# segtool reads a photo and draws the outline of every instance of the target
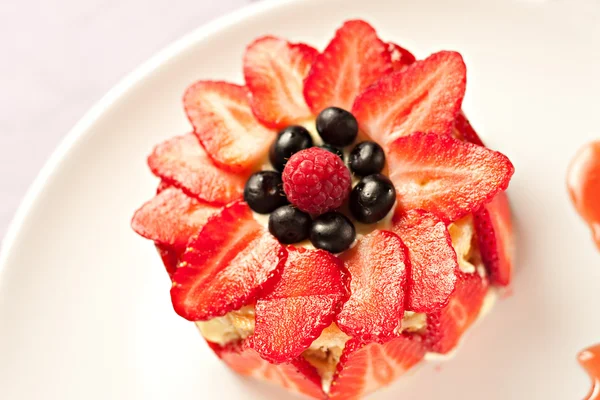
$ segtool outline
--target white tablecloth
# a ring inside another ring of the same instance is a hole
[[[125,75],[156,52],[182,35],[215,18],[252,2],[251,0],[67,0],[24,0],[20,1],[1,1],[0,9],[0,241],[4,235],[11,219],[25,192],[55,147],[82,115]]]

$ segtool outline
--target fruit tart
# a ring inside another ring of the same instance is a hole
[[[461,110],[466,84],[466,68],[460,53],[443,50],[420,60],[398,45],[382,40],[368,23],[356,19],[344,23],[324,50],[266,35],[249,44],[243,57],[244,84],[203,80],[190,85],[182,99],[192,131],[169,139],[155,147],[148,159],[149,170],[161,180],[156,195],[135,213],[131,225],[138,234],[153,241],[172,281],[171,298],[175,312],[194,323],[219,358],[236,372],[276,383],[296,393],[318,399],[358,399],[386,385],[431,355],[451,353],[463,335],[486,309],[496,290],[512,283],[512,239],[510,209],[505,192],[515,168],[506,156],[485,146]]]

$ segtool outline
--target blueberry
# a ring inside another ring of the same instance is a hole
[[[282,172],[289,158],[294,154],[299,151],[313,146],[313,140],[308,130],[301,126],[293,125],[285,128],[279,132],[277,137],[270,148],[269,155],[270,162],[276,170]]]
[[[273,211],[279,207],[287,203],[287,199],[284,194],[282,188],[282,181],[281,174],[275,171],[262,171],[252,174],[246,183],[244,190],[244,199],[252,210],[261,214],[267,214]]]
[[[339,253],[349,248],[354,241],[356,236],[355,228],[352,222],[344,215],[338,212],[328,212],[316,218],[312,224],[310,234],[310,242],[317,248],[326,250],[332,253]]]
[[[393,183],[385,176],[381,174],[374,174],[365,177],[355,186],[351,192],[349,200],[349,207],[352,214],[357,221],[364,223],[374,223],[385,217],[392,208],[396,199],[396,193]]]
[[[333,146],[326,144],[322,144],[324,145],[318,146],[321,148],[332,153],[338,155],[344,162],[344,155],[342,150]]]
[[[319,134],[325,143],[335,146],[342,147],[349,145],[355,140],[358,133],[358,124],[356,118],[349,112],[340,108],[334,107],[330,107],[323,110],[318,116],[316,120],[316,127]]]
[[[365,176],[378,173],[383,169],[385,162],[385,153],[380,145],[371,141],[365,141],[356,145],[350,154],[349,159],[349,167],[353,173],[359,176]]]
[[[278,239],[282,244],[290,244],[299,242],[308,238],[311,225],[311,219],[310,215],[302,211],[291,205],[286,205],[276,209],[269,217],[268,227],[270,233]]]

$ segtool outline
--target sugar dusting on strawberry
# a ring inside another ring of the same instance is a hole
[[[274,139],[275,133],[271,130],[263,126],[253,117],[249,102],[249,92],[245,87],[225,82],[209,81],[200,81],[189,87],[184,96],[184,105],[187,116],[194,128],[195,132],[207,153],[218,166],[226,170],[237,172],[244,172],[248,171],[261,162],[268,150],[270,141]]]
[[[224,171],[214,165],[194,134],[188,134],[172,138],[158,145],[148,158],[148,165],[153,173],[167,183],[182,189],[187,194],[209,203],[220,205],[227,204],[242,197],[243,189],[245,180],[243,176]]]
[[[266,127],[281,128],[310,117],[311,113],[303,95],[303,82],[319,52],[310,46],[300,43],[290,43],[282,39],[271,36],[267,36],[258,39],[249,45],[244,56],[243,70],[246,84],[252,94],[251,103],[255,115]]]
[[[456,275],[459,269],[457,258],[449,233],[444,223],[434,215],[422,210],[413,210],[404,214],[400,213],[395,216],[393,231],[397,233],[407,246],[410,263],[408,274],[408,289],[406,304],[407,310],[418,312],[432,312],[440,309],[448,303],[450,295],[454,290],[456,282]]]
[[[348,21],[337,31],[335,36],[323,52],[317,56],[304,84],[304,95],[313,113],[317,114],[327,107],[339,107],[343,109],[350,110],[356,97],[375,81],[392,70],[392,61],[386,45],[378,37],[374,29],[364,21]]]
[[[387,339],[393,336],[401,321],[404,311],[404,306],[408,257],[407,249],[397,235],[391,232],[376,230],[359,240],[357,245],[342,255],[343,259],[351,277],[351,295],[338,315],[336,321],[339,327],[347,334],[357,339],[365,341]]]
[[[331,324],[347,296],[347,285],[343,271],[343,264],[338,258],[323,250],[309,250],[302,248],[288,248],[288,257],[280,278],[271,290],[259,297],[256,303],[256,327],[252,341],[252,345],[264,359],[277,363],[288,361],[300,355],[320,335],[322,330]]]
[[[423,209],[433,213],[446,222],[455,221],[468,214],[478,210],[485,204],[490,202],[496,194],[506,189],[514,171],[513,165],[505,155],[486,148],[454,139],[448,135],[417,133],[397,139],[391,144],[389,152],[390,178],[394,184],[398,193],[398,206],[404,210]]]
[[[225,208],[209,219],[195,239],[191,240],[173,277],[173,285],[171,295],[175,311],[184,318],[193,321],[200,321],[223,315],[251,302],[266,283],[278,276],[287,256],[287,252],[278,241],[266,232],[253,218],[250,210],[244,202],[237,202]]]
[[[131,225],[134,230],[142,236],[166,246],[181,251],[185,248],[190,238],[198,232],[208,219],[212,215],[219,209],[188,196],[179,189],[172,187],[168,187],[142,206],[134,215]]]
[[[352,111],[359,121],[362,130],[373,139],[385,147],[397,138],[416,132],[432,132],[442,135],[451,133],[454,121],[460,109],[466,88],[466,68],[460,53],[444,51],[432,55],[424,60],[413,63],[404,70],[394,72],[385,76],[371,86],[356,99]]]

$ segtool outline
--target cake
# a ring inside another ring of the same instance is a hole
[[[275,383],[304,396],[322,399],[358,399],[386,385],[427,358],[451,354],[468,328],[491,307],[496,291],[512,283],[512,227],[506,190],[515,168],[505,155],[485,147],[461,109],[466,87],[466,67],[459,52],[441,51],[419,61],[404,47],[380,39],[373,27],[361,20],[346,21],[322,53],[309,45],[271,36],[260,37],[248,46],[243,58],[244,85],[203,80],[190,85],[183,97],[184,108],[192,127],[191,132],[175,136],[156,146],[147,160],[151,171],[161,180],[156,195],[135,213],[131,225],[138,234],[153,241],[172,281],[171,296],[175,312],[195,325],[216,355],[235,372]]]

